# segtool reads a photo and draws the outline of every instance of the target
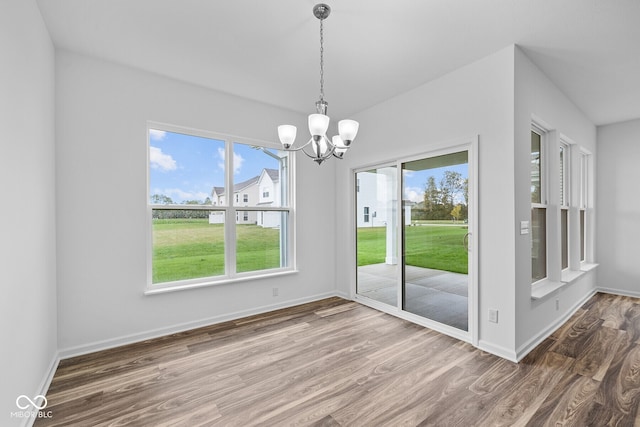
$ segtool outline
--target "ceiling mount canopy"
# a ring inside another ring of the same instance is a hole
[[[301,151],[311,158],[318,164],[332,156],[341,159],[349,148],[357,133],[359,125],[355,120],[341,120],[338,124],[338,134],[329,139],[326,134],[330,120],[327,111],[328,104],[324,99],[324,36],[323,21],[330,15],[331,9],[328,5],[320,3],[314,6],[313,13],[316,18],[320,20],[320,94],[319,99],[315,104],[317,112],[308,116],[308,125],[311,137],[308,142],[298,148],[294,148],[297,129],[292,125],[278,125],[278,135],[284,149],[288,151]]]

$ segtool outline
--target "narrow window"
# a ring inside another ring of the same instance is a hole
[[[589,190],[588,186],[589,180],[589,157],[587,153],[581,152],[580,155],[580,200],[579,205],[580,237],[580,261],[584,263],[587,259],[588,231],[587,223],[588,221],[588,198]]]
[[[544,148],[542,132],[531,131],[531,151],[530,164],[531,168],[530,172],[531,184],[531,239],[532,283],[536,282],[547,277],[547,229],[546,218],[547,204],[545,190],[544,171],[545,173],[544,160]]]
[[[364,214],[363,221],[366,223],[368,223],[370,219],[369,207],[364,207]]]
[[[570,184],[569,179],[569,172],[570,146],[561,141],[559,152],[559,171],[560,193],[560,230],[561,252],[561,270],[569,268],[569,218]]]

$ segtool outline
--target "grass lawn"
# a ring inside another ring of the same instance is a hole
[[[207,219],[156,219],[153,223],[153,283],[159,283],[180,280],[221,275],[225,274],[224,243],[224,226],[220,224],[209,224]],[[253,271],[280,267],[280,251],[279,230],[259,227],[255,225],[236,225],[237,256],[236,265],[237,272]]]
[[[405,248],[405,263],[409,265],[442,270],[466,274],[468,273],[468,254],[466,248],[463,244],[463,239],[468,230],[464,224],[452,225],[449,221],[447,225],[441,224],[434,224],[406,227],[405,232],[406,239]],[[381,263],[385,262],[386,244],[386,227],[374,227],[372,228],[358,228],[357,233],[358,266]]]

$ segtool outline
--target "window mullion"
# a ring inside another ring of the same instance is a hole
[[[233,143],[227,140],[225,143],[225,188],[227,207],[227,217],[225,221],[225,268],[226,274],[230,277],[236,276],[236,210],[234,206],[233,158]]]

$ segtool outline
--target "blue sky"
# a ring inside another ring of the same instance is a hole
[[[188,135],[150,129],[150,195],[161,194],[168,196],[176,203],[181,203],[187,200],[195,200],[204,201],[210,194],[213,186],[224,186],[225,145],[223,141]],[[277,161],[260,151],[243,144],[234,144],[234,182],[240,182],[259,175],[263,168],[277,168]]]
[[[464,179],[468,177],[468,168],[467,164],[460,164],[458,165],[454,165],[417,171],[405,171],[404,176],[404,196],[405,200],[410,200],[414,202],[422,202],[424,199],[424,190],[429,176],[434,176],[436,184],[438,186],[445,171],[454,171],[460,173]],[[458,202],[463,202],[463,198],[459,198]]]
[[[211,195],[212,186],[224,187],[224,142],[219,140],[151,129],[150,134],[150,195],[159,194],[168,196],[176,203],[181,203],[187,200],[196,200],[203,201]],[[278,168],[277,161],[260,151],[243,144],[234,144],[234,182],[241,182],[260,174],[263,168]],[[425,185],[429,176],[433,175],[438,184],[445,170],[457,171],[466,177],[468,173],[467,165],[463,164],[418,171],[405,171],[405,191],[404,198],[416,202],[422,201]]]

